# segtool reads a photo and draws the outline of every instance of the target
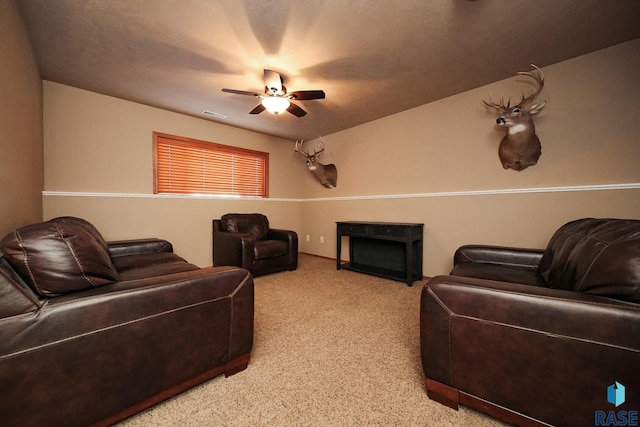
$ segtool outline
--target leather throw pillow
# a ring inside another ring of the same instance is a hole
[[[629,219],[605,219],[585,218],[567,223],[555,232],[540,263],[539,272],[549,287],[598,295],[640,303],[640,221]]]
[[[96,231],[91,232],[92,224],[67,218],[29,225],[16,230],[5,237],[0,243],[0,248],[11,265],[32,289],[41,296],[49,297],[101,286],[118,281],[118,274],[112,263],[104,242]]]

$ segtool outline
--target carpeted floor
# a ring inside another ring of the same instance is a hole
[[[464,407],[456,411],[428,399],[424,389],[419,346],[419,301],[422,285],[418,281],[410,288],[406,284],[342,270],[336,271],[335,261],[301,254],[298,270],[255,278],[255,336],[251,362],[246,370],[228,378],[220,376],[122,422],[120,426],[436,426],[503,426],[499,422]]]

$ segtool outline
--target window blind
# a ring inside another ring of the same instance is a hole
[[[169,135],[154,133],[155,180],[154,192],[172,194],[205,194],[268,197],[268,153],[245,149]]]

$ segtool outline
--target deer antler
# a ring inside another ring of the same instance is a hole
[[[309,154],[302,151],[302,147],[304,142],[304,140],[296,140],[294,150],[294,152],[297,152],[301,154],[306,157]]]
[[[313,156],[319,157],[318,156],[322,153],[323,153],[325,149],[323,140],[320,137],[320,150],[316,152],[315,149]]]
[[[308,158],[313,157],[319,157],[319,156],[325,149],[324,144],[322,139],[321,138],[320,145],[320,149],[321,150],[317,151],[314,149],[313,155],[308,152],[302,151],[304,140],[300,140],[295,142],[294,152],[297,152]]]
[[[533,78],[538,84],[538,89],[534,93],[527,97],[523,95],[521,100],[519,104],[517,104],[518,107],[522,107],[535,99],[541,92],[544,86],[544,75],[540,69],[534,64],[530,65],[536,70],[528,72],[519,72],[516,74],[526,76]]]
[[[487,107],[491,108],[498,111],[502,111],[508,108],[510,107],[504,105],[504,100],[501,96],[500,102],[499,104],[495,103],[492,98],[491,94],[490,92],[489,98],[489,102],[482,100],[483,104]]]
[[[535,99],[541,92],[544,86],[544,76],[541,70],[536,65],[532,64],[531,65],[535,70],[528,72],[517,72],[517,75],[527,76],[533,78],[538,84],[538,89],[534,93],[527,97],[523,95],[521,101],[514,107],[523,107],[527,104]],[[499,105],[493,101],[490,92],[489,98],[489,102],[482,100],[483,104],[487,107],[500,111],[504,111],[510,109],[510,99],[508,100],[506,106],[502,97],[501,97]]]

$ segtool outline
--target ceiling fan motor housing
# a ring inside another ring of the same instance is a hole
[[[287,94],[286,86],[282,85],[281,84],[281,89],[274,87],[268,88],[270,87],[265,86],[265,93],[270,96],[283,96]]]

